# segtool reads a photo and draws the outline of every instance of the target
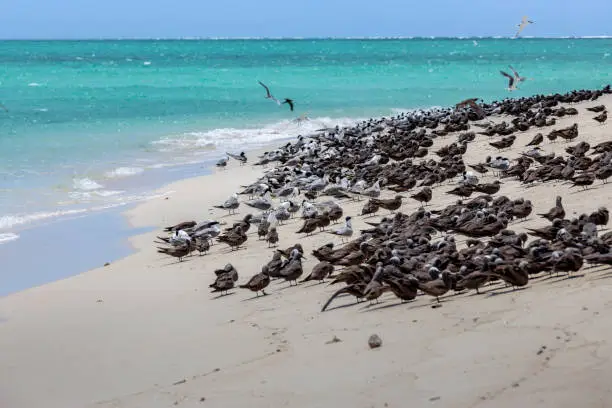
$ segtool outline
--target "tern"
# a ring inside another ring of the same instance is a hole
[[[517,25],[518,29],[517,34],[516,32],[515,38],[517,38],[524,29],[526,27],[529,25],[534,23],[533,21],[529,20],[527,16],[524,16],[522,19],[521,23]]]

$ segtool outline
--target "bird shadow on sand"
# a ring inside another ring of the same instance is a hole
[[[367,305],[361,309],[360,308],[360,312],[372,312],[384,310],[405,305],[409,305],[409,304],[414,302],[414,300],[411,301],[399,302],[400,301],[387,304],[384,303],[388,303],[384,301],[377,304],[375,303],[371,305]]]
[[[236,212],[238,213],[227,214],[217,217],[219,218],[226,218],[238,215],[240,215],[240,212]]]
[[[576,190],[570,193],[571,194],[577,194],[590,191],[591,190],[595,190],[600,188],[598,187],[588,187],[590,188]]]
[[[348,303],[332,307],[329,307],[324,311],[327,312],[334,310],[346,308],[356,306],[364,302],[354,302],[352,303]]]
[[[211,300],[214,300],[222,298],[236,294],[238,292],[233,292],[225,294],[220,294],[216,296],[211,298]]]
[[[242,298],[241,302],[245,302],[252,301],[259,299],[263,299],[269,296],[269,294],[267,293],[264,295],[254,296],[249,298],[243,299]]]
[[[522,291],[529,287],[530,286],[523,286],[525,287],[514,288],[510,287],[501,289],[493,289],[493,290],[486,293],[486,297],[488,298],[506,294],[510,294],[514,292],[517,292]]]
[[[177,261],[169,263],[166,263],[161,265],[162,267],[166,267],[179,264],[183,264],[187,262],[188,262],[188,260],[185,260],[181,261]]]

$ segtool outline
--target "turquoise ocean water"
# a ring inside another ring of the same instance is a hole
[[[0,111],[0,244],[17,240],[22,230],[66,215],[87,213],[148,198],[168,172],[189,167],[192,176],[194,164],[222,156],[226,150],[237,151],[335,124],[349,124],[358,119],[391,114],[410,109],[450,105],[465,98],[478,96],[488,100],[539,93],[565,92],[577,88],[598,88],[612,81],[612,39],[475,39],[333,40],[218,40],[164,41],[0,41],[0,101],[9,111]],[[524,76],[534,78],[510,94],[499,71],[511,64]],[[295,113],[266,99],[257,79],[267,83],[278,98],[291,97],[296,101]],[[306,112],[312,121],[299,125],[293,120]]]

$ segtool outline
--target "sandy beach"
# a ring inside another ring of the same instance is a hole
[[[230,162],[226,170],[215,170],[213,175],[179,181],[163,188],[171,194],[142,204],[125,213],[134,228],[156,227],[156,231],[131,238],[137,253],[103,268],[0,298],[0,407],[100,408],[215,407],[404,407],[409,405],[448,407],[608,407],[612,398],[609,360],[612,330],[606,319],[612,308],[612,275],[609,268],[586,266],[571,278],[544,274],[533,279],[518,291],[498,283],[483,287],[479,296],[474,291],[444,295],[441,308],[432,308],[432,297],[420,295],[412,302],[402,304],[392,293],[385,293],[377,304],[356,303],[352,297],[337,298],[326,313],[319,309],[338,287],[310,282],[291,287],[283,280],[273,281],[262,298],[243,288],[220,298],[207,287],[214,281],[213,271],[231,262],[238,271],[241,284],[258,272],[274,253],[265,241],[257,239],[257,228],[250,227],[246,248],[231,252],[228,246],[216,242],[208,254],[188,256],[183,263],[158,253],[153,242],[163,227],[183,221],[213,218],[233,224],[250,211],[242,204],[235,216],[211,207],[260,177],[268,168]],[[586,192],[557,180],[528,187],[513,179],[504,179],[499,195],[532,200],[534,211],[525,222],[512,221],[507,227],[518,232],[551,224],[535,214],[547,212],[561,194],[568,219],[610,204],[612,186],[597,180]],[[517,132],[517,142],[502,155],[515,159],[535,134],[578,124],[581,135],[571,143],[543,141],[542,147],[548,153],[564,154],[564,148],[584,140],[592,146],[610,139],[611,123],[598,124],[584,108],[601,104],[612,107],[612,95],[604,95],[596,101],[571,104],[580,115],[560,117],[554,127]],[[340,246],[340,239],[322,231],[308,237],[295,233],[303,223],[297,216],[279,227],[281,249],[299,242],[304,246],[304,277],[317,262],[310,251],[331,241]],[[488,137],[478,135],[463,157],[467,164],[483,163],[485,156],[497,154]],[[345,215],[352,215],[355,231],[389,213],[383,209],[377,217],[358,217],[365,201],[341,200]],[[458,199],[445,193],[454,186],[446,183],[433,189],[432,209],[441,209]],[[456,134],[434,139],[433,151],[456,140]],[[417,210],[419,203],[407,198],[399,211],[409,214]],[[370,350],[367,338],[377,333],[383,341],[382,347]],[[383,191],[382,197],[394,197],[393,191]],[[489,173],[482,182],[495,180]],[[262,152],[249,152],[251,158]]]

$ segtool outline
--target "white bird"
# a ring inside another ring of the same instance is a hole
[[[352,217],[348,216],[345,219],[345,226],[342,227],[330,233],[341,237],[343,242],[345,241],[343,240],[350,238],[353,234],[352,223],[351,218]]]
[[[504,171],[505,171],[510,167],[510,163],[509,159],[498,156],[495,159],[488,163],[488,166],[497,170]]]
[[[235,211],[239,206],[240,204],[238,200],[238,195],[234,192],[223,204],[214,206],[215,208],[228,210],[229,214],[235,213]]]
[[[266,99],[270,99],[274,101],[279,105],[280,105],[280,101],[273,96],[270,91],[268,87],[260,81],[257,82],[266,90]]]
[[[361,194],[370,197],[374,198],[378,198],[379,197],[381,192],[380,187],[380,182],[378,179],[372,186],[364,190]]]
[[[533,21],[529,20],[527,16],[523,16],[521,23],[517,25],[518,29],[517,34],[516,32],[515,38],[517,38],[523,30],[523,29],[529,25],[534,23]]]
[[[270,228],[271,227],[277,227],[279,223],[279,222],[274,211],[270,212],[267,218],[267,222]]]
[[[464,173],[460,176],[460,180],[459,182],[460,184],[471,185],[477,185],[479,181],[478,177],[477,177],[471,172],[462,172]]]
[[[264,196],[247,202],[245,203],[249,206],[264,211],[268,210],[272,207],[272,203],[270,197],[270,193],[266,192]]]
[[[312,204],[304,200],[302,204],[302,218],[313,218],[317,216],[318,215],[318,211],[316,207]]]

